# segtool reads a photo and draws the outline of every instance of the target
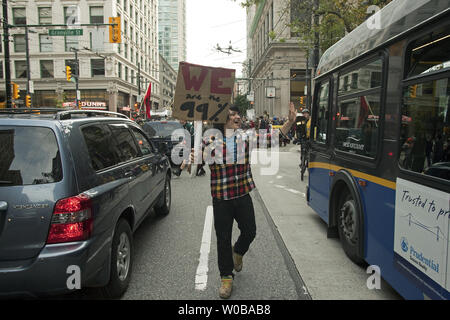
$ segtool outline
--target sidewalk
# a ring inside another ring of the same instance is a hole
[[[315,300],[319,299],[336,300],[344,299],[357,300],[379,300],[402,299],[386,282],[382,281],[380,290],[368,290],[366,283],[370,274],[366,274],[366,269],[356,265],[349,260],[342,249],[339,239],[327,239],[326,224],[307,204],[305,196],[308,177],[306,173],[304,182],[300,181],[299,160],[299,147],[290,144],[279,149],[279,169],[277,175],[261,175],[259,164],[252,165],[252,170],[257,189],[295,264],[299,273],[303,280],[311,297]]]

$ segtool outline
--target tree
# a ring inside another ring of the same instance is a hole
[[[323,52],[367,19],[374,12],[368,12],[368,8],[374,5],[381,8],[393,0],[355,0],[351,1],[345,0],[286,0],[285,5],[282,10],[282,14],[286,14],[290,13],[290,20],[286,25],[291,28],[291,36],[298,37],[300,47],[309,51],[316,45]],[[246,7],[260,4],[262,0],[240,0],[241,6]],[[277,35],[272,29],[268,36],[273,40],[277,40]],[[279,38],[282,43],[285,39]]]
[[[250,101],[248,101],[246,96],[244,95],[237,95],[234,101],[234,103],[239,109],[241,115],[246,115],[246,111],[249,109],[251,109],[251,106]]]

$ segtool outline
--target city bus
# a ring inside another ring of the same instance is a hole
[[[321,58],[317,68],[314,84],[310,141],[311,145],[308,171],[307,204],[327,223],[327,236],[339,238],[346,255],[355,263],[378,266],[382,277],[405,299],[450,299],[450,244],[449,240],[450,218],[450,36],[450,0],[394,0],[326,51]]]

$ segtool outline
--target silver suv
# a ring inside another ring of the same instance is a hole
[[[167,156],[158,152],[143,130],[126,116],[117,113],[94,111],[54,109],[0,109],[0,293],[5,295],[30,293],[34,295],[65,292],[82,287],[102,287],[107,296],[112,298],[119,297],[126,291],[132,271],[133,244],[132,235],[153,207],[159,215],[168,215],[171,203],[171,171]]]

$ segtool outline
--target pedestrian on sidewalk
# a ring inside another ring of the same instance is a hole
[[[248,140],[238,141],[239,137],[234,133],[241,128],[242,122],[237,106],[230,106],[225,125],[216,126],[222,133],[223,141],[216,139],[204,147],[203,160],[209,155],[214,155],[215,150],[221,150],[223,162],[216,161],[210,165],[211,176],[210,183],[213,206],[214,224],[217,241],[218,263],[221,280],[221,285],[219,289],[219,296],[224,299],[229,298],[232,291],[234,276],[233,270],[239,273],[243,267],[243,259],[256,235],[255,213],[250,193],[255,187],[250,166],[250,149]],[[289,119],[281,129],[282,134],[286,136],[295,120],[295,108],[290,107]],[[232,246],[232,230],[235,219],[240,230],[240,234],[236,242]],[[194,154],[192,150],[189,161],[194,162]],[[245,152],[238,152],[243,142]],[[234,155],[231,164],[227,155]],[[216,147],[222,143],[222,149]]]

